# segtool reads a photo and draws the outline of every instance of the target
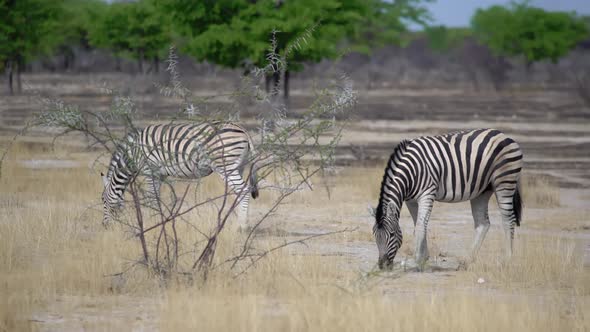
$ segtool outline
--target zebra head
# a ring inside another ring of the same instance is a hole
[[[401,229],[399,226],[399,208],[396,208],[393,203],[385,204],[380,203],[376,210],[374,208],[375,223],[373,227],[373,232],[377,245],[379,254],[378,265],[380,269],[391,269],[393,266],[393,261],[396,254],[402,243],[402,234]]]
[[[112,220],[116,218],[118,212],[121,207],[122,203],[122,197],[117,193],[116,189],[112,186],[111,181],[108,176],[101,172],[101,176],[103,181],[104,188],[102,195],[103,209],[103,220],[102,222],[104,227],[108,227]]]

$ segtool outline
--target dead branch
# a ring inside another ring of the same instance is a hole
[[[280,194],[260,217],[252,222],[250,229],[244,241],[238,244],[241,253],[234,257],[220,259],[235,269],[240,261],[249,262],[236,276],[242,275],[270,253],[293,244],[301,244],[313,239],[354,230],[348,229],[309,236],[305,238],[287,242],[279,246],[260,252],[254,249],[256,230],[273,215],[289,196],[301,190],[313,190],[311,178],[332,166],[336,146],[341,138],[341,129],[334,120],[353,106],[357,99],[349,79],[343,74],[340,79],[344,84],[317,92],[316,99],[302,117],[295,120],[287,120],[285,107],[272,102],[272,93],[266,95],[257,88],[246,88],[229,95],[237,102],[250,97],[253,104],[271,105],[270,113],[261,119],[260,142],[244,164],[250,164],[248,173],[242,175],[244,183],[249,184],[255,170],[262,189],[277,189]],[[188,184],[182,193],[176,192],[174,180],[165,180],[163,184],[171,191],[170,197],[163,197],[158,191],[151,200],[142,188],[139,178],[149,174],[140,174],[148,158],[131,165],[134,175],[128,186],[128,191],[131,196],[133,216],[117,220],[124,229],[132,231],[141,248],[142,258],[139,262],[164,280],[176,273],[183,274],[186,269],[192,275],[199,273],[205,281],[211,270],[222,265],[213,266],[220,235],[225,229],[230,218],[250,191],[248,184],[239,190],[231,189],[227,178],[224,182],[223,193],[204,199],[190,198],[188,193],[200,184]],[[74,132],[82,133],[89,139],[89,146],[99,146],[105,152],[121,151],[129,142],[124,135],[138,131],[134,121],[138,109],[130,97],[115,95],[109,111],[100,113],[80,109],[56,99],[43,98],[45,108],[36,124],[61,128],[64,135]],[[212,123],[216,120],[225,121],[239,117],[237,113],[225,114],[201,114],[198,109],[207,109],[207,103],[216,96],[203,97],[198,100],[190,100],[191,94],[181,83],[175,55],[171,49],[169,69],[172,87],[157,86],[167,95],[181,97],[184,108],[190,108],[187,112],[181,111],[170,120],[170,125],[180,119]],[[217,212],[210,222],[213,227],[208,233],[200,230],[187,216],[207,204],[215,206]],[[265,77],[265,70],[284,71],[287,61],[275,54],[271,58],[273,64],[263,69],[253,70],[254,77],[245,78],[243,83],[254,84]],[[187,250],[183,241],[186,237],[177,229],[178,225],[187,225],[205,238],[197,241],[192,249]],[[278,183],[271,183],[267,178],[273,173],[282,176]],[[185,261],[187,254],[193,254],[195,258]],[[122,130],[114,130],[113,123],[119,125]],[[272,122],[272,130],[268,130],[267,121]],[[309,156],[320,159],[311,162]],[[180,266],[180,256],[185,266]],[[232,110],[239,111],[238,104]],[[328,143],[321,143],[328,137]]]

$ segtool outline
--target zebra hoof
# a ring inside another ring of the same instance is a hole
[[[416,258],[413,264],[417,272],[424,272],[427,266],[427,263],[428,259],[426,258],[420,257],[422,258]]]

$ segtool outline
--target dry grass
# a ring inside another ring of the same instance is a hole
[[[293,304],[277,308],[271,301],[263,302],[255,296],[221,298],[217,295],[209,296],[198,294],[177,293],[169,294],[168,300],[170,304],[164,314],[163,330],[177,331],[182,330],[248,331],[265,330],[299,331],[304,330],[333,331],[420,330],[453,331],[457,330],[478,331],[492,331],[507,330],[534,331],[585,330],[584,307],[588,303],[577,303],[573,311],[564,310],[562,304],[557,301],[544,305],[520,299],[492,299],[478,295],[458,293],[447,295],[419,296],[402,301],[377,294],[353,296],[333,291],[295,299]]]
[[[288,255],[277,255],[266,262],[273,268],[262,267],[244,280],[223,282],[218,279],[213,286],[202,289],[190,288],[173,289],[167,292],[162,307],[163,312],[161,326],[163,330],[171,331],[186,330],[244,331],[261,330],[276,330],[297,331],[306,330],[339,331],[414,330],[434,329],[443,331],[462,330],[492,331],[507,330],[535,331],[580,330],[588,323],[583,311],[588,307],[587,298],[577,299],[575,305],[567,302],[567,298],[562,296],[536,298],[532,297],[501,295],[489,289],[470,291],[436,291],[431,294],[425,294],[416,289],[389,296],[380,290],[361,289],[357,291],[346,291],[336,286],[347,287],[344,281],[351,277],[350,273],[337,274],[326,258],[323,263],[316,258],[295,260]],[[349,285],[347,289],[356,289]]]
[[[522,180],[523,200],[526,207],[541,208],[554,208],[560,206],[560,190],[555,180],[547,176],[535,174],[525,173]]]
[[[479,260],[464,271],[447,271],[442,274],[399,272],[369,276],[358,268],[364,261],[377,259],[372,255],[361,258],[344,253],[327,255],[323,248],[327,245],[345,245],[355,242],[375,250],[365,205],[376,202],[383,169],[347,169],[328,179],[314,178],[314,190],[300,192],[291,197],[272,222],[285,230],[314,228],[332,230],[348,226],[360,226],[357,231],[321,239],[275,252],[248,273],[238,278],[223,260],[235,253],[243,235],[232,231],[224,232],[214,264],[221,264],[212,274],[206,284],[177,282],[164,289],[140,267],[132,268],[122,280],[109,276],[125,269],[139,254],[138,246],[119,228],[107,231],[100,227],[100,211],[88,210],[88,206],[99,203],[101,183],[97,174],[84,167],[69,169],[23,169],[20,159],[54,157],[48,150],[21,145],[6,161],[0,181],[0,291],[0,331],[17,331],[42,328],[53,330],[102,330],[159,329],[166,331],[201,330],[283,330],[370,331],[379,329],[394,330],[509,330],[532,331],[582,330],[589,325],[590,283],[588,270],[583,268],[580,244],[573,241],[537,235],[519,236],[515,243],[515,257],[509,263],[501,257],[502,241],[495,239],[492,230]],[[428,236],[431,258],[441,253],[441,243],[451,235],[433,226]],[[292,238],[288,233],[258,235],[257,248],[269,248]],[[413,255],[411,219],[405,208],[402,212],[405,236],[402,255]],[[223,190],[218,178],[206,178],[195,195],[200,199]],[[261,199],[252,203],[258,214],[271,204],[274,192],[263,192]],[[208,220],[214,209],[209,207],[189,215],[190,220]],[[196,242],[202,237],[185,228],[186,243]],[[534,193],[539,182],[528,182],[526,190]],[[472,281],[482,276],[488,281],[480,286]],[[79,154],[81,165],[88,165],[88,156]],[[147,310],[139,304],[155,304]],[[330,196],[326,195],[325,183],[329,184]],[[61,319],[50,319],[52,313]]]
[[[584,250],[578,242],[561,238],[546,236],[537,236],[521,235],[516,238],[514,244],[514,256],[510,259],[496,252],[485,252],[472,264],[468,267],[468,271],[476,277],[482,277],[491,282],[497,287],[508,289],[533,289],[538,288],[558,291],[565,290],[574,294],[590,295],[590,275],[584,267],[583,256],[579,254]],[[503,241],[495,241],[499,243]]]
[[[9,155],[3,166],[3,175],[0,181],[0,200],[3,212],[0,218],[0,285],[4,299],[0,305],[0,329],[9,331],[25,329],[30,323],[28,318],[38,308],[56,300],[61,294],[94,295],[109,293],[111,287],[109,274],[120,271],[128,259],[133,257],[134,248],[129,241],[124,241],[124,235],[114,231],[99,231],[97,222],[100,214],[87,207],[98,202],[96,193],[100,192],[100,178],[86,169],[26,169],[21,167],[20,161],[31,157],[30,151],[17,146],[14,153]],[[44,158],[37,153],[36,158]]]

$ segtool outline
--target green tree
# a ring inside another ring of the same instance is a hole
[[[89,30],[90,44],[96,47],[110,50],[117,57],[128,57],[138,61],[138,70],[144,73],[144,60],[153,60],[157,66],[159,58],[170,42],[169,30],[166,18],[158,12],[151,2],[144,1],[113,3],[105,10],[104,14],[99,16],[93,29]]]
[[[571,13],[561,12],[549,12],[539,8],[532,7],[525,3],[512,3],[509,7],[493,6],[486,9],[478,9],[471,20],[471,25],[477,39],[491,49],[497,56],[523,56],[528,66],[538,61],[549,60],[556,62],[573,48],[579,42],[588,36],[588,28],[583,19]]]
[[[89,32],[99,18],[108,7],[107,3],[101,0],[64,0],[62,8],[62,19],[56,30],[50,37],[57,38],[58,47],[56,52],[63,57],[63,69],[68,70],[75,60],[76,48],[90,49]]]
[[[119,58],[129,51],[130,47],[127,34],[129,23],[129,18],[126,10],[130,4],[119,3],[115,3],[108,6],[108,8],[97,17],[95,23],[89,32],[89,38],[90,44],[94,47],[104,49],[110,51],[117,59],[117,70],[119,70]]]
[[[435,26],[428,27],[424,30],[429,42],[430,47],[434,50],[440,52],[447,52],[457,47],[463,43],[466,39],[472,35],[471,29],[467,28],[451,28],[441,25]]]
[[[368,15],[364,16],[362,20],[357,34],[350,37],[352,45],[354,50],[363,53],[369,54],[376,49],[388,45],[392,45],[405,46],[412,39],[412,35],[409,31],[409,25],[412,24],[423,28],[427,28],[431,19],[430,14],[424,5],[433,0],[403,0],[397,1],[367,0],[368,11]]]
[[[354,0],[342,1],[333,0],[319,1],[314,0],[284,1],[263,0],[242,7],[228,23],[211,25],[205,31],[188,42],[187,50],[199,60],[205,60],[228,67],[241,67],[247,69],[252,66],[262,67],[267,64],[269,51],[282,56],[288,56],[289,63],[283,77],[285,99],[288,98],[290,72],[302,70],[304,62],[318,62],[323,59],[336,57],[339,53],[338,43],[347,35],[353,35],[358,28],[366,8],[363,2]],[[275,86],[279,81],[279,72],[276,72],[266,84],[272,81]],[[269,49],[270,40],[274,37],[276,43]]]
[[[144,73],[143,61],[150,60],[154,62],[156,73],[158,70],[158,65],[160,57],[166,53],[168,47],[171,42],[169,31],[169,24],[167,18],[159,13],[156,7],[150,1],[140,1],[131,7],[129,33],[128,38],[129,38],[133,56],[138,62],[140,72]]]
[[[388,43],[400,44],[409,21],[424,23],[427,19],[427,12],[421,4],[431,0],[400,0],[396,1],[374,0],[290,0],[260,0],[256,1],[236,0],[206,1],[171,0],[157,0],[159,8],[169,15],[175,32],[180,36],[181,49],[200,61],[208,61],[228,68],[244,68],[246,73],[252,66],[261,67],[268,63],[269,44],[273,34],[276,42],[271,51],[282,56],[288,55],[289,66],[282,79],[284,95],[288,98],[290,71],[300,71],[304,63],[320,61],[337,57],[347,45],[353,50],[368,52],[381,45]],[[275,87],[279,80],[278,73],[267,78],[267,88],[271,82]]]
[[[53,1],[37,0],[0,0],[0,62],[4,63],[5,70],[8,71],[8,86],[10,93],[14,94],[13,77],[16,72],[17,89],[18,93],[22,90],[21,85],[20,74],[28,62],[41,55],[50,54],[60,41],[60,37],[53,34],[59,27],[62,4],[60,0]]]

